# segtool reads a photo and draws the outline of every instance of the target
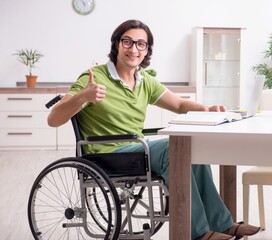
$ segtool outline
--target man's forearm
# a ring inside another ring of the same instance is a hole
[[[72,116],[73,116],[81,110],[83,103],[80,95],[79,94],[71,96],[72,95],[65,95],[60,102],[55,105],[51,111],[47,119],[48,125],[52,127],[58,127],[64,124],[70,120]]]

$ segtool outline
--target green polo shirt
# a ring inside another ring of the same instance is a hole
[[[159,82],[153,77],[143,70],[136,73],[136,86],[133,92],[125,85],[118,75],[114,65],[111,61],[106,64],[93,67],[94,79],[95,83],[107,86],[106,87],[106,97],[100,102],[93,103],[91,102],[85,103],[83,109],[78,113],[78,117],[80,125],[80,129],[84,138],[91,135],[93,136],[132,133],[136,133],[139,137],[143,137],[142,131],[143,129],[145,119],[147,104],[155,104],[158,100],[166,91],[166,87]],[[89,145],[85,151],[94,153],[99,152],[111,152],[116,148],[123,145],[132,144],[125,142],[121,143],[101,144]],[[86,87],[89,80],[88,72],[84,72],[71,87],[68,93],[74,95]]]

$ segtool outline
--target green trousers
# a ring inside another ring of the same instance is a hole
[[[192,165],[192,210],[192,220],[191,224],[192,235],[192,239],[195,239],[201,236],[208,231],[222,232],[234,225],[231,214],[220,197],[214,184],[211,169],[209,165]],[[169,139],[159,139],[161,140],[148,141],[150,151],[151,167],[153,173],[164,178],[166,185],[169,186]],[[142,144],[133,144],[121,147],[115,150],[115,152],[134,152],[143,151],[143,147]],[[181,233],[182,235],[182,229],[180,229]]]

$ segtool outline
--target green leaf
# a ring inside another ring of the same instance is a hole
[[[45,56],[37,50],[29,49],[20,49],[22,50],[17,50],[17,52],[12,55],[17,55],[17,59],[22,63],[27,66],[29,71],[29,75],[32,75],[32,70],[36,67],[36,63],[38,63],[40,59],[41,58]]]
[[[272,89],[272,33],[270,37],[269,36],[268,46],[267,50],[264,51],[264,58],[267,59],[268,59],[268,61],[264,63],[258,64],[252,67],[252,70],[256,72],[257,75],[264,75],[266,79],[264,84],[264,88]]]

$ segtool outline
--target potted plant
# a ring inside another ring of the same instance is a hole
[[[30,74],[26,75],[27,87],[35,87],[36,85],[37,78],[38,76],[31,74],[33,73],[33,69],[36,68],[36,63],[39,62],[40,58],[44,56],[44,55],[39,52],[38,50],[28,49],[20,49],[22,50],[18,50],[14,55],[17,55],[19,61],[28,67],[28,71],[29,73]]]
[[[262,95],[260,106],[261,109],[270,110],[272,110],[272,33],[270,37],[269,36],[268,46],[267,50],[264,51],[264,58],[266,59],[264,63],[258,64],[254,66],[253,67],[253,71],[254,71],[259,75],[263,75],[265,76],[264,89]]]

